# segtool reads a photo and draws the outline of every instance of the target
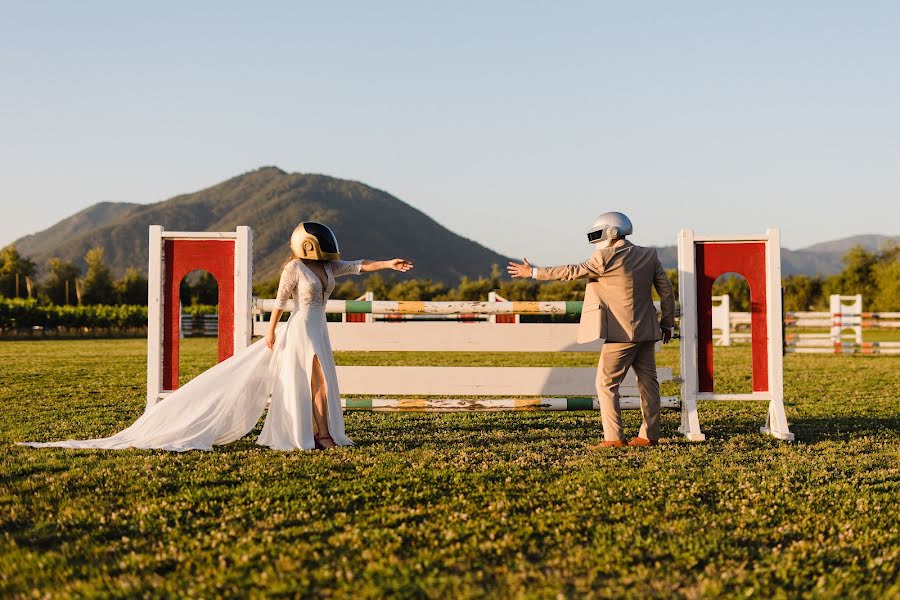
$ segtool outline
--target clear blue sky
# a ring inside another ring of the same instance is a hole
[[[0,245],[41,229],[97,201],[152,202],[199,189],[263,165],[359,180],[392,193],[457,232],[501,252],[543,264],[578,261],[590,251],[583,232],[598,213],[618,209],[633,217],[638,244],[672,244],[680,227],[692,227],[699,233],[753,233],[778,225],[788,248],[861,233],[900,234],[900,3],[894,2],[323,2],[0,2],[0,195],[5,217],[0,223]]]

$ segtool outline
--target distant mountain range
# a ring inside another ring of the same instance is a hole
[[[882,250],[891,244],[900,245],[900,236],[890,236],[871,234],[854,236],[815,244],[811,246],[797,250],[782,249],[782,274],[786,276],[798,274],[815,275],[828,275],[838,273],[843,270],[844,266],[842,260],[847,251],[856,246],[861,246],[865,249],[872,252]],[[677,246],[666,246],[657,248],[659,257],[665,268],[675,268],[677,264]]]
[[[155,204],[100,203],[87,208],[41,232],[21,238],[14,243],[22,254],[28,256],[41,267],[53,256],[81,264],[88,249],[98,246],[104,247],[106,262],[118,277],[130,266],[145,272],[148,261],[148,225],[159,224],[168,230],[193,231],[229,231],[240,225],[250,225],[253,231],[254,280],[259,280],[278,275],[284,258],[290,254],[289,241],[291,233],[298,222],[306,220],[326,223],[335,231],[343,256],[380,258],[415,257],[417,268],[404,277],[428,278],[456,284],[462,276],[476,277],[490,274],[491,264],[506,265],[507,258],[442,226],[420,211],[385,192],[357,182],[313,174],[290,174],[274,167],[264,167],[194,193],[182,195]]]
[[[275,167],[263,167],[197,192],[178,196],[154,204],[100,203],[89,207],[40,232],[22,238],[14,242],[20,252],[42,267],[54,256],[83,265],[83,257],[91,247],[104,247],[106,260],[116,276],[121,276],[129,266],[145,272],[148,259],[148,225],[159,224],[170,230],[195,231],[229,231],[242,224],[253,228],[254,273],[256,281],[277,275],[283,259],[289,254],[288,240],[295,225],[303,219],[327,223],[336,233],[344,256],[383,258],[399,256],[416,257],[416,269],[405,277],[425,277],[455,285],[462,276],[476,277],[489,274],[492,264],[504,265],[508,258],[443,227],[428,216],[387,193],[358,182],[311,174],[287,173]],[[817,244],[800,250],[782,252],[783,274],[830,274],[842,271],[842,256],[856,244],[873,251],[900,242],[900,236],[862,235]],[[665,268],[675,268],[678,259],[675,246],[657,248]]]

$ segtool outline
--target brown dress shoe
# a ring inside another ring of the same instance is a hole
[[[658,445],[658,440],[651,440],[640,437],[635,437],[629,442],[628,446],[638,446],[642,447],[647,446],[653,446]]]
[[[588,445],[587,449],[592,451],[604,448],[618,448],[623,447],[626,445],[624,441],[620,440],[615,440],[611,441],[606,441],[596,444]]]

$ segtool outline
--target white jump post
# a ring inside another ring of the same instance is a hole
[[[718,330],[720,333],[717,339],[717,345],[722,346],[731,346],[731,325],[730,296],[726,293],[725,295],[713,296],[712,317],[712,326],[714,331]]]
[[[863,344],[862,327],[862,294],[847,296],[834,294],[830,296],[830,309],[832,318],[831,335],[832,343],[838,345],[842,343],[842,335],[844,330],[852,330],[855,336],[855,344]]]
[[[491,314],[488,320],[490,323],[513,324],[520,324],[520,314],[504,315]],[[488,302],[508,302],[506,298],[502,297],[495,291],[490,291],[488,295]]]
[[[371,313],[361,314],[355,314],[341,313],[341,321],[346,322],[373,323],[373,316]],[[374,300],[374,292],[368,290],[363,293],[363,295],[356,298],[356,301],[366,301],[370,302]]]
[[[769,402],[768,416],[761,432],[789,442],[795,438],[789,429],[783,405],[783,360],[780,234],[779,229],[770,229],[762,236],[696,236],[691,229],[683,229],[679,235],[678,248],[681,321],[682,424],[679,429],[689,440],[702,441],[706,437],[701,431],[697,409],[697,400],[765,400]],[[751,295],[751,328],[753,391],[749,394],[716,394],[713,387],[712,284],[719,276],[729,272],[739,273],[748,281]]]
[[[178,373],[180,318],[179,284],[185,275],[194,270],[207,270],[218,282],[219,333],[218,358],[220,362],[250,344],[252,331],[250,316],[252,297],[252,230],[246,226],[238,226],[234,232],[167,232],[161,225],[151,225],[149,229],[147,409],[178,387]]]

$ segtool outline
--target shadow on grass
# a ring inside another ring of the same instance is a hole
[[[870,438],[875,440],[900,439],[900,419],[862,416],[854,417],[845,417],[803,417],[789,420],[790,431],[795,434],[795,442],[806,444],[833,442],[848,442],[863,438]],[[750,434],[757,434],[772,440],[759,432],[759,428],[764,425],[764,419],[753,421],[746,420],[732,421],[721,419],[705,424],[701,418],[701,429],[708,439],[717,439],[722,440]],[[672,432],[675,438],[681,435],[676,432]]]
[[[790,423],[791,430],[795,435],[798,441],[806,443],[814,443],[840,441],[850,441],[854,439],[867,438],[883,439],[887,438],[900,439],[900,418],[887,418],[861,416],[857,417],[829,417],[801,418]]]

